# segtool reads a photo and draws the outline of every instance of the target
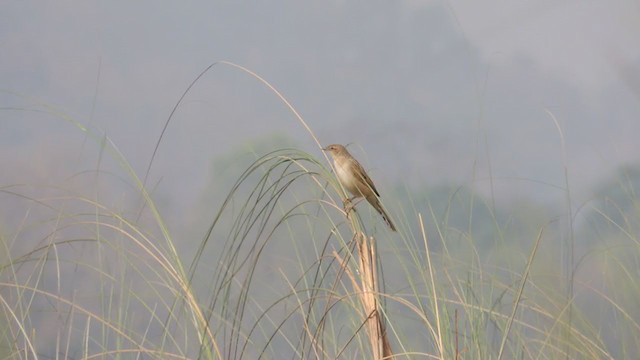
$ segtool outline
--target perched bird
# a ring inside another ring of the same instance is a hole
[[[345,206],[348,212],[351,207],[351,201],[356,198],[363,197],[378,211],[392,231],[396,231],[395,226],[381,205],[379,198],[379,194],[372,181],[361,165],[348,151],[343,145],[335,144],[331,144],[322,150],[329,152],[333,159],[337,177],[342,186],[352,194],[353,198],[347,199]]]

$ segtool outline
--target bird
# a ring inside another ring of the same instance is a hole
[[[345,146],[338,144],[331,144],[322,149],[330,154],[333,159],[336,175],[341,185],[353,195],[352,198],[345,200],[345,209],[347,213],[352,209],[351,202],[353,200],[362,197],[367,200],[376,211],[381,215],[383,219],[392,231],[396,231],[395,226],[388,215],[383,208],[379,199],[380,195],[373,182],[362,166],[348,151]]]

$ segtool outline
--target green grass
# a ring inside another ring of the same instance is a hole
[[[122,186],[81,193],[72,181],[54,186],[39,184],[0,184],[1,203],[11,205],[11,215],[0,222],[0,358],[15,359],[51,358],[72,359],[191,359],[372,358],[372,343],[367,333],[357,278],[361,274],[354,234],[361,231],[375,240],[381,314],[395,359],[636,359],[640,353],[640,280],[639,207],[631,181],[622,176],[615,201],[603,196],[579,208],[585,219],[579,226],[573,221],[545,219],[538,210],[499,208],[472,190],[460,187],[386,193],[384,199],[399,229],[398,234],[387,231],[382,220],[365,204],[359,204],[355,216],[346,219],[342,206],[342,192],[327,161],[295,148],[256,150],[254,161],[230,176],[237,179],[231,187],[217,190],[216,215],[185,234],[173,234],[145,183],[108,138],[96,134],[60,112],[44,109],[92,138],[101,155],[119,164],[116,170],[94,169],[73,175],[95,185],[116,179]],[[567,263],[567,234],[574,238],[575,263]]]

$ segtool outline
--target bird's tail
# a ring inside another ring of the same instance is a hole
[[[394,225],[389,216],[383,208],[382,205],[379,200],[376,196],[372,196],[367,198],[367,200],[376,210],[382,217],[383,219],[392,231],[397,231]]]

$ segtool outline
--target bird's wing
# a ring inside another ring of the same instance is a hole
[[[375,186],[373,182],[367,174],[363,167],[362,166],[358,161],[354,159],[353,162],[353,167],[354,165],[356,171],[354,172],[360,177],[361,177],[368,186],[368,187],[372,189],[379,198],[381,196],[380,195]]]

